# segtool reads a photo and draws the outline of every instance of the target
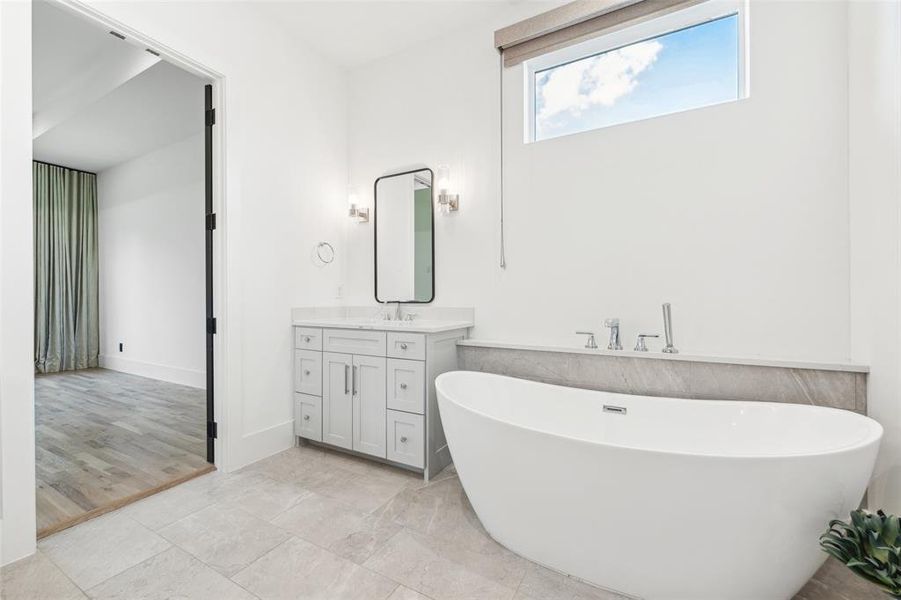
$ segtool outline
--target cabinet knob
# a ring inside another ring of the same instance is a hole
[[[406,350],[407,349],[407,345],[406,343],[402,343],[401,342],[400,347],[402,350]]]
[[[311,374],[310,370],[305,370],[304,373],[307,377],[308,376]]]
[[[304,415],[304,421],[309,421],[310,419],[310,415]]]
[[[406,390],[407,389],[407,385],[406,383],[402,383],[401,382],[400,387],[402,390]]]
[[[401,444],[402,443],[406,443],[408,438],[406,436],[402,436],[400,439]]]
[[[304,340],[308,344],[311,340],[310,336],[306,336],[305,335]]]

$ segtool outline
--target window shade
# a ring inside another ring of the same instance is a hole
[[[600,34],[616,30],[698,3],[704,0],[578,0],[501,29],[495,32],[495,47],[502,51],[505,67],[513,66],[533,57],[587,40]]]

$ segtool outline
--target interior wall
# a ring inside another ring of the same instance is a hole
[[[200,388],[205,387],[206,359],[205,308],[205,250],[204,137],[202,133],[98,173],[100,284],[100,363],[106,368]],[[198,119],[203,113],[203,83],[198,79]]]
[[[33,255],[33,214],[31,147],[31,82],[30,8],[27,3],[0,2],[0,146],[0,512],[0,564],[8,564],[35,551],[35,492],[33,304],[33,263],[27,258]]]
[[[850,137],[849,168],[851,256],[851,352],[855,361],[870,365],[871,370],[868,381],[868,410],[885,428],[879,461],[870,492],[871,507],[901,515],[901,205],[901,36],[901,5],[895,2],[864,1],[849,3],[849,127]]]
[[[595,330],[603,340],[603,318],[621,317],[624,344],[633,344],[636,334],[662,332],[661,302],[672,302],[676,346],[688,353],[841,361],[849,358],[847,151],[847,8],[842,2],[754,2],[750,8],[750,97],[746,100],[524,145],[522,66],[504,70],[507,270],[499,269],[498,56],[492,45],[494,29],[544,10],[531,3],[504,7],[496,18],[360,68],[351,73],[348,138],[352,185],[365,190],[383,172],[413,164],[449,164],[462,196],[460,213],[436,217],[436,303],[476,307],[475,338],[567,345],[580,343],[575,330]],[[347,302],[372,303],[372,229],[348,224]]]

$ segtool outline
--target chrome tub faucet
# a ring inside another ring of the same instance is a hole
[[[622,350],[622,345],[620,339],[620,320],[617,318],[610,318],[605,320],[604,326],[610,329],[610,336],[607,348],[609,350]]]
[[[588,349],[597,349],[598,347],[595,340],[595,333],[586,331],[577,331],[576,334],[579,335],[587,335],[588,338],[584,347]]]
[[[659,338],[659,335],[655,334],[639,334],[637,338],[635,348],[634,346],[634,351],[639,352],[647,352],[648,348],[646,344],[646,338]]]
[[[662,306],[664,323],[665,345],[661,352],[666,353],[678,353],[678,352],[673,343],[672,320],[671,307],[670,303],[664,303]]]

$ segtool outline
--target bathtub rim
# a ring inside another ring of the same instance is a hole
[[[542,382],[510,376],[478,371],[465,371],[460,369],[439,374],[434,381],[439,403],[439,412],[442,399],[447,399],[460,409],[482,418],[488,419],[499,424],[517,428],[528,432],[581,444],[660,455],[679,456],[708,459],[741,460],[783,460],[787,459],[823,457],[848,453],[866,448],[874,444],[879,447],[884,434],[884,427],[873,418],[848,410],[830,407],[793,403],[739,400],[677,398],[668,396],[652,396],[595,390]],[[670,400],[684,403],[695,402],[735,405],[757,406],[762,403],[803,408],[808,411],[841,413],[845,418],[863,419],[869,430],[865,440],[851,444],[816,452],[798,452],[775,454],[755,454],[751,453],[731,454],[708,452],[694,452],[682,450],[665,450],[585,439],[507,421],[455,401],[452,395],[441,389],[443,381],[460,374],[517,381],[546,387],[585,391],[639,399],[644,398],[654,400]]]

